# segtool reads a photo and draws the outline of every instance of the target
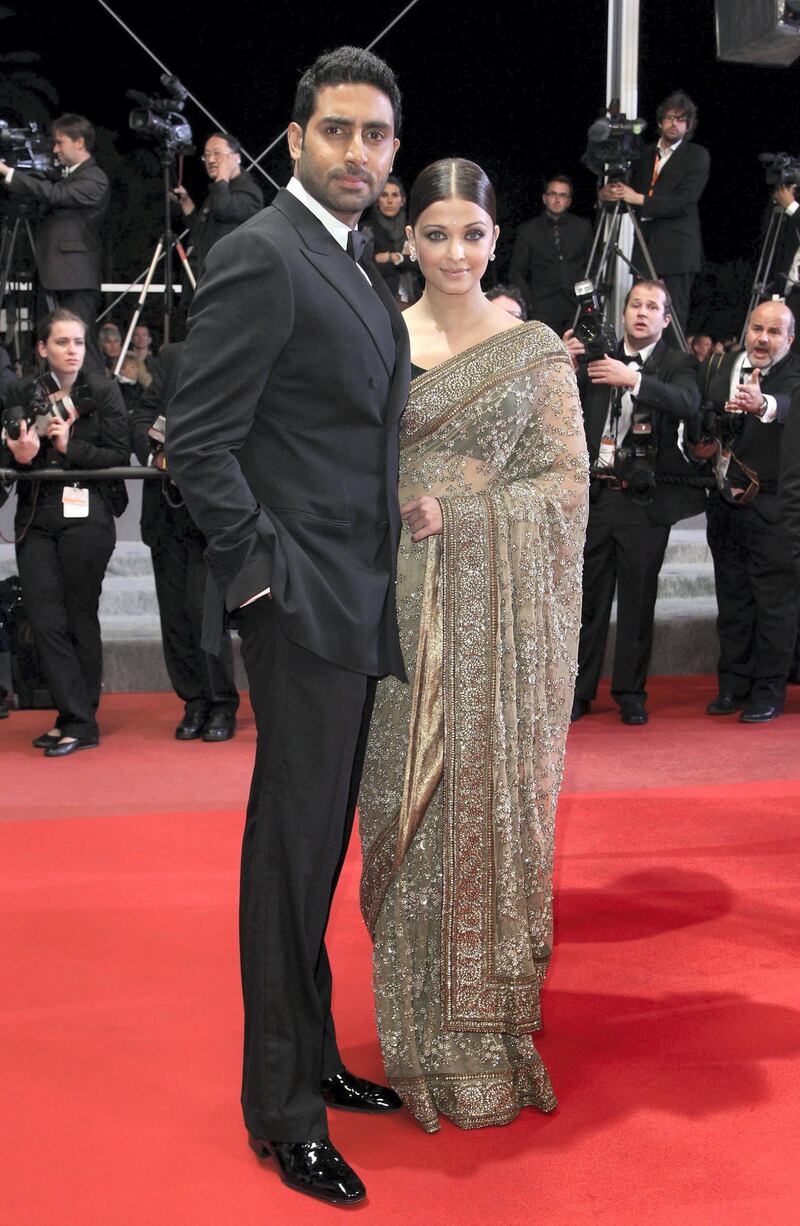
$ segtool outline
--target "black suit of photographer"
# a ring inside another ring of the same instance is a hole
[[[218,655],[210,655],[201,648],[203,606],[207,577],[204,555],[206,541],[194,524],[175,485],[166,477],[164,482],[144,481],[140,526],[142,539],[151,551],[161,624],[165,661],[173,689],[186,705],[188,715],[210,716],[216,710],[232,716],[238,708],[239,699],[234,680],[231,640],[227,631],[223,632]],[[141,464],[148,464],[152,441],[147,432],[158,416],[167,413],[167,406],[176,389],[179,360],[183,344],[177,343],[162,348],[151,384],[131,413],[131,432],[133,449]]]
[[[658,580],[672,523],[702,511],[706,499],[702,489],[665,481],[691,477],[692,469],[678,445],[678,426],[693,421],[699,412],[700,399],[691,358],[659,341],[642,369],[640,393],[633,403],[637,414],[645,410],[652,414],[656,487],[651,501],[643,502],[614,480],[593,478],[584,560],[583,601],[576,699],[590,703],[597,693],[615,588],[617,593],[617,629],[611,694],[618,703],[629,697],[644,702],[647,670],[651,648]],[[578,377],[590,462],[594,470],[611,400],[617,389],[589,381],[585,365],[580,365]],[[619,445],[629,445],[633,437],[630,429]],[[621,347],[615,356],[626,361]]]
[[[104,574],[115,543],[114,516],[122,513],[127,501],[123,482],[88,482],[88,517],[66,519],[62,500],[66,483],[55,481],[19,482],[15,527],[17,563],[24,601],[49,689],[58,710],[56,724],[63,736],[85,738],[98,736],[96,717],[102,682],[102,651],[98,607]],[[117,384],[107,380],[79,377],[71,393],[81,415],[74,421],[65,455],[61,455],[45,438],[30,465],[18,464],[4,444],[2,465],[27,471],[47,467],[83,469],[128,465],[130,450],[127,413]],[[6,410],[29,405],[36,380],[30,376],[11,385],[6,397]],[[92,412],[80,412],[89,399],[94,405]]]
[[[797,626],[797,587],[792,567],[790,539],[782,520],[778,496],[778,487],[783,429],[793,394],[800,388],[800,359],[791,352],[772,366],[759,383],[763,394],[776,398],[777,418],[766,424],[752,414],[726,415],[722,424],[731,423],[737,431],[732,439],[733,456],[727,473],[736,481],[737,459],[758,475],[761,488],[747,505],[735,504],[713,488],[707,503],[708,539],[714,562],[720,648],[718,668],[720,692],[757,704],[783,707],[786,678],[792,666]],[[697,377],[703,395],[720,414],[729,398],[732,373],[738,354],[730,353],[720,358],[714,354],[700,366]],[[746,489],[749,480],[745,475],[737,484]]]
[[[186,218],[191,236],[191,245],[189,261],[196,280],[200,278],[209,252],[219,239],[232,232],[263,208],[263,194],[260,187],[247,171],[241,171],[229,180],[221,179],[210,183],[205,202]],[[182,291],[182,305],[185,312],[189,308],[194,292],[185,279]]]

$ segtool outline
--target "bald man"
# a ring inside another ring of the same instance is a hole
[[[794,337],[793,313],[781,302],[771,301],[756,306],[748,323],[744,352],[710,356],[699,368],[698,381],[704,400],[710,400],[719,416],[722,450],[715,460],[720,487],[711,491],[707,507],[708,539],[714,562],[720,648],[718,668],[719,693],[706,709],[709,715],[729,715],[738,711],[741,723],[761,723],[774,719],[783,709],[787,677],[792,665],[797,622],[797,593],[789,538],[781,518],[777,491],[783,430],[793,394],[800,386],[800,362],[790,351]]]

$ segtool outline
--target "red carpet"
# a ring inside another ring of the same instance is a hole
[[[511,1127],[464,1134],[447,1124],[436,1137],[424,1136],[404,1114],[383,1120],[331,1113],[331,1135],[368,1183],[369,1200],[353,1217],[390,1226],[560,1224],[795,1224],[800,1218],[797,1160],[800,1089],[800,691],[793,688],[786,714],[770,726],[751,728],[701,715],[714,687],[708,678],[653,681],[646,729],[622,728],[607,697],[569,735],[567,780],[560,808],[557,879],[558,948],[544,998],[546,1029],[539,1042],[561,1102],[552,1118],[526,1111]],[[3,1111],[0,1141],[0,1221],[11,1226],[218,1226],[330,1222],[337,1211],[290,1193],[246,1149],[237,1103],[241,1018],[235,953],[238,842],[253,742],[252,719],[228,745],[177,744],[171,737],[178,705],[166,695],[116,695],[103,700],[104,746],[62,762],[45,760],[28,743],[48,723],[41,713],[16,713],[1,726],[4,800],[0,834],[0,1038]],[[356,910],[358,859],[355,845],[338,894],[331,939],[337,978],[336,1016],[345,1059],[359,1073],[381,1075],[369,989],[369,945]]]

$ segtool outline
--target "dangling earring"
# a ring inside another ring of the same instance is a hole
[[[409,257],[412,262],[417,262],[417,254],[415,248],[409,248]]]
[[[490,255],[489,259],[491,260],[489,261],[494,261],[495,259],[495,255],[494,250]]]

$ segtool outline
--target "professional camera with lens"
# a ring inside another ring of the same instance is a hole
[[[618,110],[618,100],[612,100],[608,107],[590,127],[587,134],[587,147],[580,160],[590,171],[611,181],[629,182],[632,165],[640,159],[642,154],[641,134],[646,129],[646,121],[640,118],[628,119],[626,115]]]
[[[574,291],[579,304],[579,314],[572,333],[584,346],[586,352],[578,356],[578,360],[583,363],[594,361],[615,353],[618,347],[618,343],[613,327],[603,319],[602,309],[596,289],[591,279],[575,283]]]
[[[16,169],[36,172],[44,176],[56,175],[59,173],[52,150],[52,143],[47,132],[41,130],[37,123],[32,122],[20,127],[12,127],[6,119],[0,119],[0,159]]]
[[[128,90],[126,96],[140,105],[131,110],[129,116],[129,126],[131,130],[156,141],[173,154],[190,154],[194,152],[192,129],[182,113],[188,92],[178,79],[165,72],[159,79],[167,96],[147,95],[139,91]]]
[[[64,421],[68,421],[70,407],[74,408],[79,416],[89,416],[97,406],[88,394],[86,385],[76,384],[69,395],[61,392],[51,375],[46,375],[32,385],[28,403],[22,406],[13,405],[6,408],[2,416],[2,425],[7,436],[13,440],[20,440],[23,421],[29,431],[35,431],[41,438],[45,438],[51,421],[55,418]]]
[[[656,445],[653,433],[653,423],[651,414],[647,411],[635,410],[630,430],[632,438],[618,449],[615,457],[614,474],[617,479],[626,483],[628,492],[634,498],[643,502],[650,502],[654,496],[656,485]]]
[[[779,186],[797,186],[800,182],[800,158],[794,157],[784,152],[774,153],[763,153],[759,155],[759,160],[765,169],[765,176],[767,184],[772,187]]]

